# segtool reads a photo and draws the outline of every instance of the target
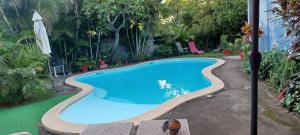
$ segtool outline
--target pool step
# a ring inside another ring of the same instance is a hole
[[[137,135],[170,135],[169,131],[163,132],[162,129],[163,123],[166,121],[164,120],[152,120],[148,121],[143,121],[139,126],[137,133]],[[187,120],[185,119],[178,119],[178,120],[181,124],[181,128],[178,134],[179,135],[190,135],[190,132]]]
[[[133,127],[133,123],[107,123],[109,124],[104,124],[90,125],[81,133],[79,134],[82,135],[131,135],[132,130],[134,126]]]

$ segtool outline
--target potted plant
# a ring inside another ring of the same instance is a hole
[[[93,61],[89,61],[87,57],[82,57],[78,59],[75,63],[76,66],[78,66],[81,72],[87,72],[91,69],[94,69],[95,67],[95,62]]]
[[[227,49],[224,49],[223,53],[226,55],[232,54],[231,53],[231,51]]]
[[[246,43],[252,43],[250,41],[252,30],[251,24],[247,22],[245,22],[241,29],[242,34],[243,32],[243,37]],[[263,28],[259,28],[258,32],[259,36],[259,37],[263,36],[264,32],[262,29]]]
[[[246,45],[244,42],[244,40],[242,37],[240,38],[235,39],[235,45],[239,51],[240,57],[240,59],[244,59],[246,52],[245,50],[246,48],[245,49]]]
[[[231,49],[229,44],[231,43],[229,42],[228,41],[228,35],[221,35],[220,40],[220,45],[224,46],[224,48],[223,52],[226,56],[227,55],[231,54]]]
[[[241,45],[240,58],[243,59],[244,59],[249,52],[251,47],[251,45],[249,44],[243,44]]]
[[[76,66],[79,67],[80,71],[83,72],[88,72],[89,68],[88,70],[88,65],[87,64],[88,58],[86,57],[82,57],[78,58],[78,59],[75,63]]]
[[[224,52],[225,55],[229,55],[233,52],[234,48],[234,44],[230,42],[228,43],[227,43],[225,47]]]

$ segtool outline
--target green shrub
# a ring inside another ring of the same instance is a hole
[[[299,64],[298,64],[294,61],[288,61],[285,54],[285,58],[283,58],[280,62],[279,60],[277,64],[274,68],[274,70],[270,71],[270,77],[268,81],[275,89],[276,87],[276,92],[277,92],[282,89],[283,89],[284,86],[288,81],[291,76],[296,73],[299,72]]]
[[[282,105],[287,108],[288,111],[292,111],[299,112],[300,114],[300,72],[299,74],[300,68],[300,64],[295,62],[296,61],[288,61],[287,56],[288,55],[286,52],[276,49],[275,49],[270,52],[266,53],[264,53],[262,57],[263,57],[260,67],[259,72],[259,77],[261,80],[265,80],[275,89],[275,93],[276,93],[281,96],[283,91],[285,94],[281,101]],[[243,66],[245,71],[249,73],[250,73],[250,68],[249,59],[247,56],[243,61]]]
[[[259,71],[259,78],[262,80],[267,80],[271,85],[272,86],[277,89],[281,89],[286,82],[290,77],[292,74],[296,73],[299,68],[299,64],[293,61],[288,61],[287,58],[287,53],[283,51],[276,49],[275,49],[270,52],[264,53],[262,55],[262,60]],[[249,59],[248,57],[243,60],[243,68],[244,68],[246,72],[250,73],[250,68]]]
[[[250,67],[249,57],[247,54],[242,61],[242,65],[244,70],[246,73],[250,73],[251,68]]]
[[[154,57],[159,58],[165,58],[169,57],[173,55],[173,51],[171,46],[166,45],[162,45],[160,46],[154,50],[153,55]]]
[[[88,66],[89,69],[95,69],[96,67],[96,62],[95,61],[91,61],[86,57],[82,57],[78,58],[79,59],[75,62],[75,66],[77,66],[79,68],[83,66]]]
[[[282,105],[289,111],[291,112],[292,111],[300,113],[300,72],[290,77],[289,83],[281,90],[281,94],[278,95],[280,95],[285,92],[285,96],[281,101]]]
[[[46,65],[48,57],[42,53],[36,45],[19,45],[15,43],[11,42],[6,42],[0,41],[0,53],[1,51],[0,58],[0,105],[13,104],[18,104],[24,101],[49,97],[52,93],[52,85],[48,74]]]
[[[241,44],[242,46],[242,41],[240,39],[236,39],[234,43],[230,41],[229,42],[229,38],[228,35],[221,35],[220,40],[220,44],[224,46],[225,48],[225,49],[235,52],[240,50],[239,48]]]
[[[277,49],[275,49],[270,52],[266,53],[263,53],[262,58],[262,60],[259,71],[259,77],[261,80],[265,80],[270,78],[270,73],[276,69],[281,63],[283,59],[286,60],[286,56],[284,52]]]

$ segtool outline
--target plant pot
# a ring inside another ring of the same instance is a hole
[[[100,60],[100,65],[105,65],[107,63],[103,60]]]
[[[226,55],[232,54],[231,53],[231,51],[226,49],[222,52]]]
[[[88,72],[89,71],[89,67],[86,65],[84,66],[83,66],[80,68],[82,72]]]
[[[241,51],[240,54],[240,59],[244,59],[245,57],[245,52]]]

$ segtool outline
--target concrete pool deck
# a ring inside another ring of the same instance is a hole
[[[157,119],[179,118],[184,118],[188,119],[191,135],[245,135],[249,134],[250,118],[250,83],[249,76],[243,72],[241,65],[241,61],[236,59],[234,60],[225,58],[226,62],[224,66],[218,68],[213,71],[214,74],[224,81],[225,87],[222,91],[215,93],[213,98],[202,97],[196,98],[180,105],[168,113],[163,115]],[[291,113],[287,113],[284,109],[276,105],[277,101],[272,94],[268,93],[268,88],[265,83],[261,82],[259,85],[259,125],[258,129],[259,135],[300,135],[300,116],[297,116]],[[48,132],[41,132],[42,135],[54,135]],[[39,128],[43,131],[42,127]]]
[[[224,89],[217,93],[215,93],[213,98],[200,97],[180,105],[168,113],[158,118],[159,119],[179,118],[184,118],[188,119],[189,124],[192,135],[245,135],[250,134],[250,78],[243,70],[241,66],[241,61],[237,59],[229,59],[225,58],[226,62],[224,66],[220,67],[213,71],[214,74],[224,81],[225,85]],[[284,108],[276,105],[277,101],[272,94],[268,93],[269,89],[264,82],[260,82],[259,87],[259,111],[258,134],[261,135],[300,135],[300,116],[297,116],[291,113],[287,113]]]

